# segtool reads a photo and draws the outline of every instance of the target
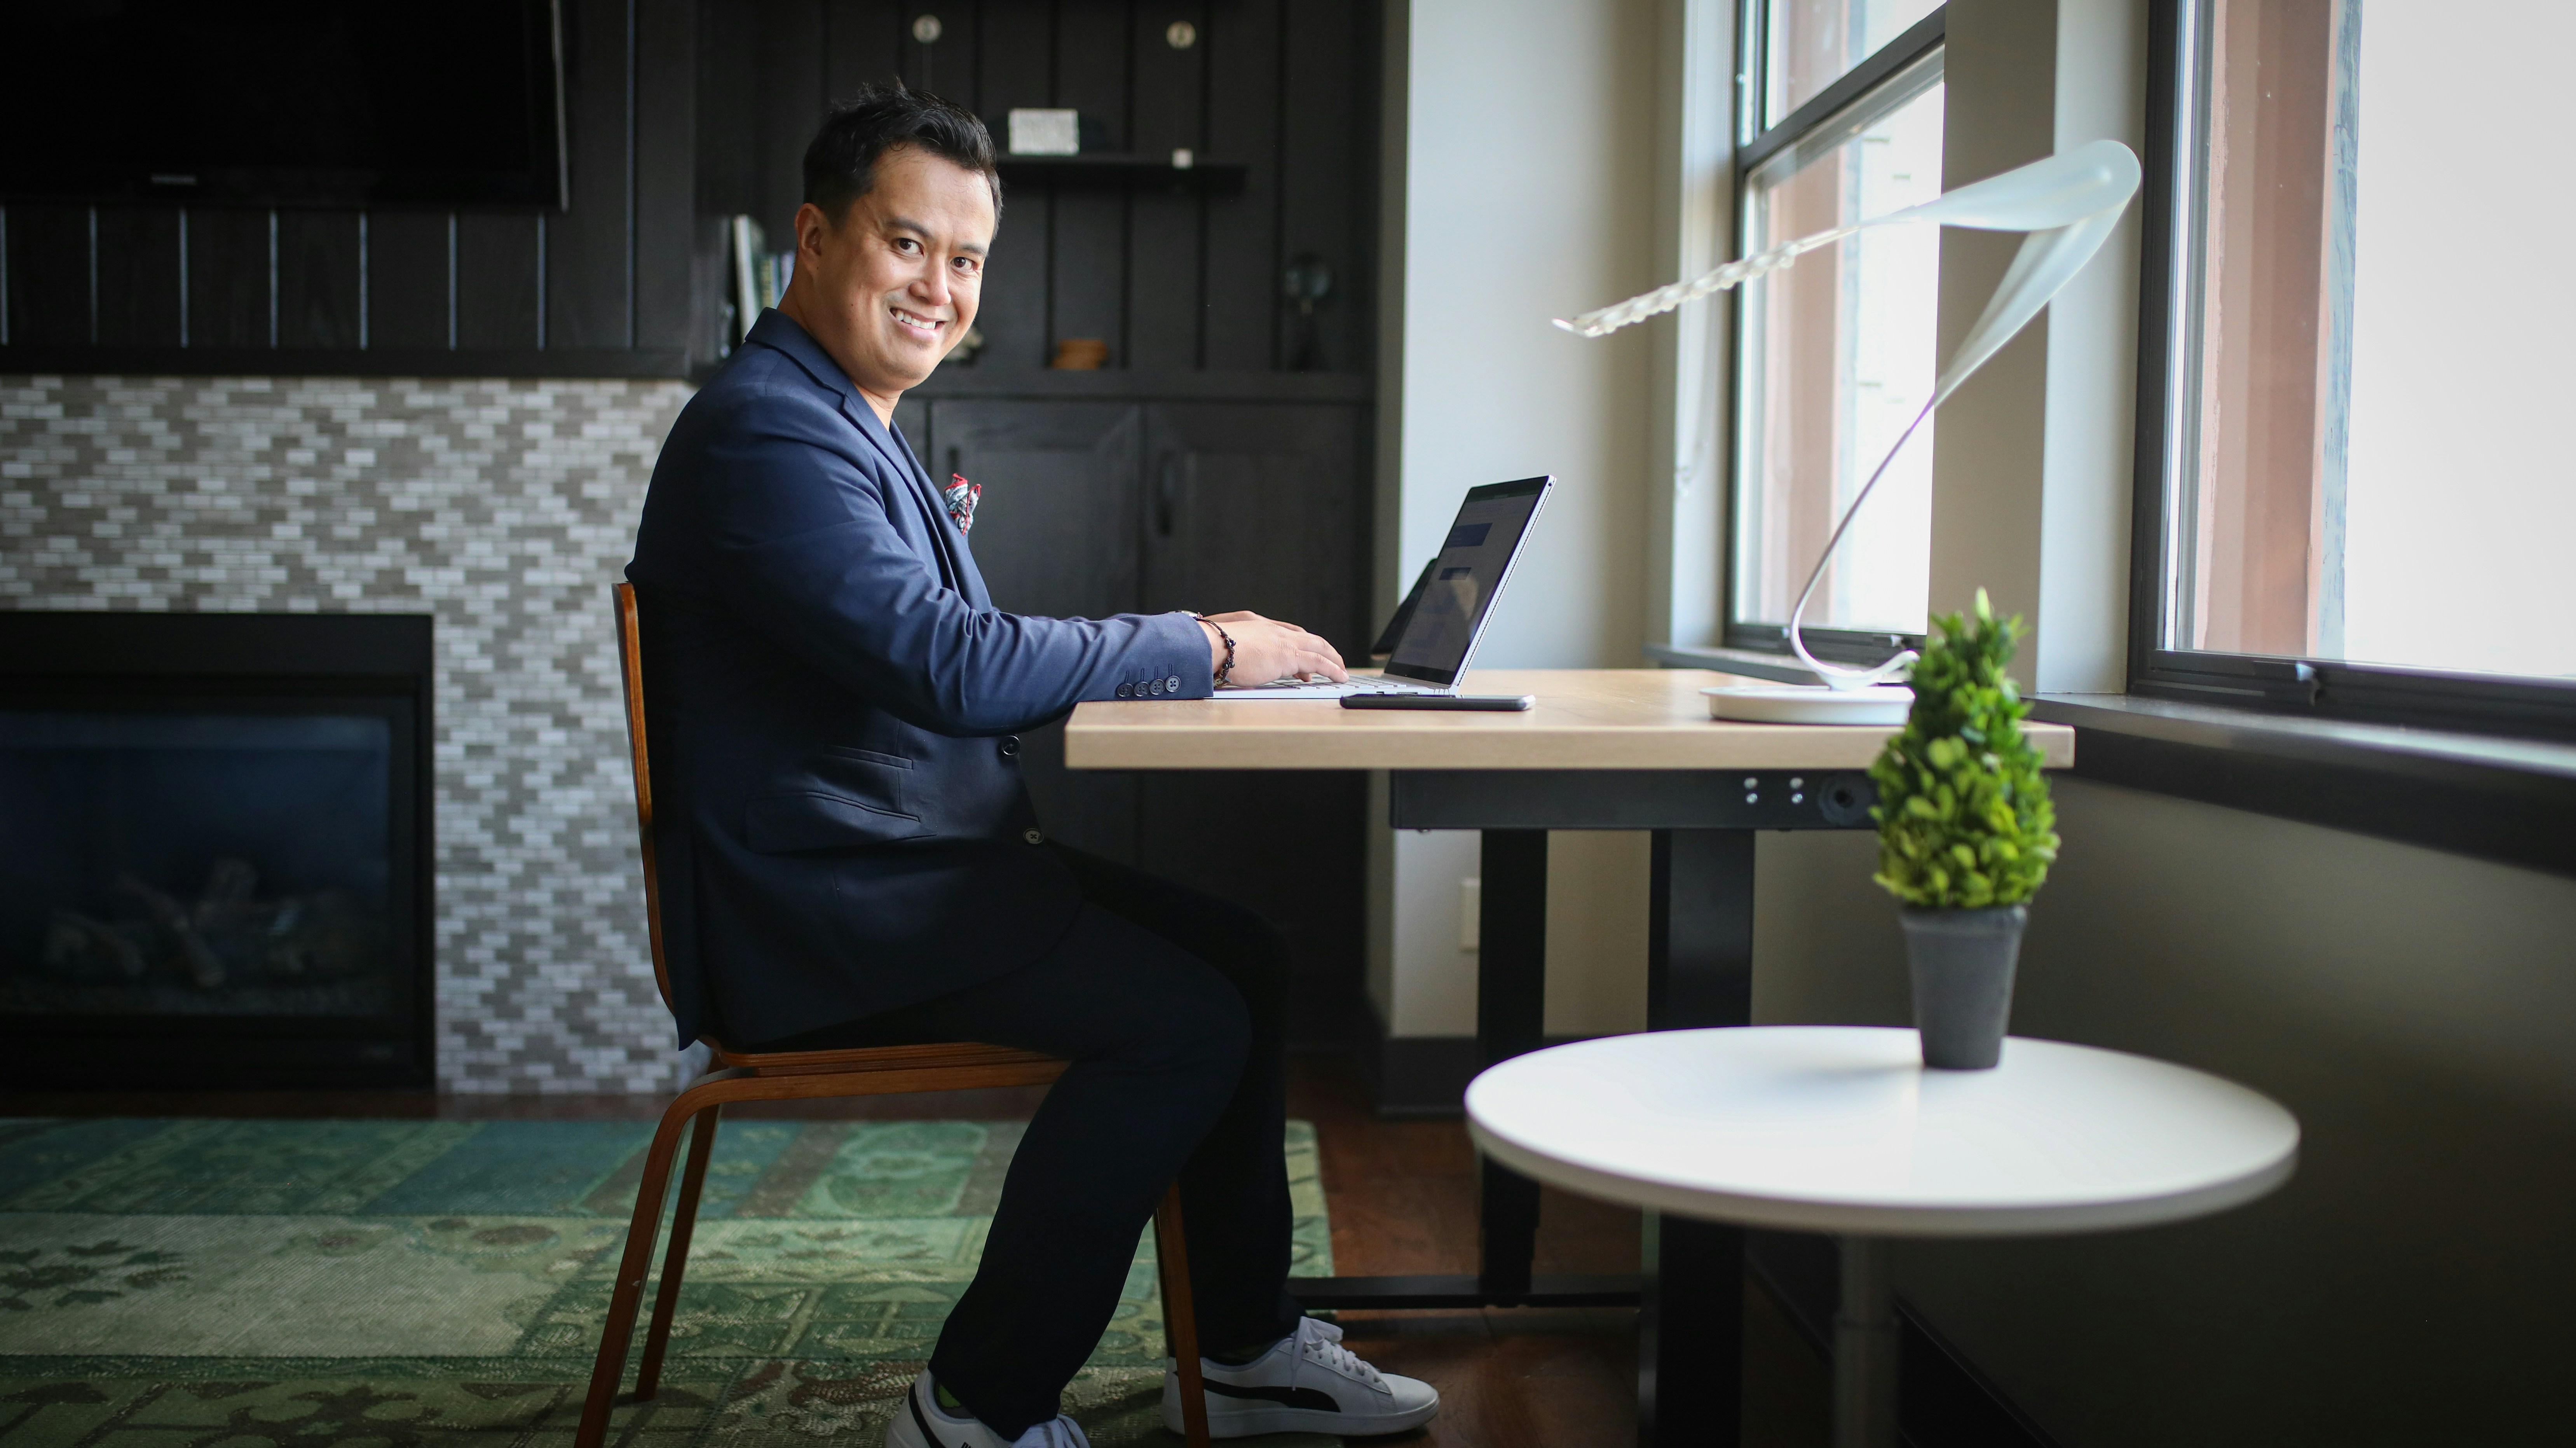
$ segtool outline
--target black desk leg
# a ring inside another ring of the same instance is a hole
[[[1743,1234],[1738,1228],[1648,1214],[1643,1254],[1644,1290],[1640,1322],[1640,1442],[1643,1448],[1737,1448],[1742,1399]],[[1653,832],[1651,854],[1648,1025],[1657,1030],[1750,1024],[1755,836],[1750,830],[1671,830]],[[1658,1386],[1663,1381],[1679,1386],[1669,1423],[1659,1410]]]
[[[1543,1038],[1548,835],[1544,830],[1483,830],[1480,873],[1478,1036],[1482,1068],[1539,1048]],[[1540,1203],[1537,1184],[1487,1160],[1482,1163],[1482,1251],[1479,1286],[1486,1293],[1508,1297],[1529,1292]]]

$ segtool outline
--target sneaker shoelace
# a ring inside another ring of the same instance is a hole
[[[1382,1386],[1382,1377],[1375,1367],[1341,1345],[1342,1331],[1336,1326],[1309,1318],[1302,1320],[1298,1337],[1299,1350],[1304,1357],[1322,1366],[1339,1371],[1373,1387]]]

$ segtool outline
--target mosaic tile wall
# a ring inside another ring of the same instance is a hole
[[[650,974],[607,587],[620,576],[653,457],[689,390],[678,382],[0,376],[0,609],[425,612],[436,616],[438,1071],[454,1091],[652,1091],[670,1086],[682,1067]]]

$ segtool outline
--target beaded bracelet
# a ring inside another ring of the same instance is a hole
[[[1213,629],[1224,645],[1225,651],[1224,661],[1213,671],[1213,686],[1220,688],[1225,687],[1235,662],[1235,642],[1221,626],[1203,614],[1193,612],[1191,617]]]

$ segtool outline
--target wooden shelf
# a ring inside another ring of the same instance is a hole
[[[1249,168],[1244,162],[1200,160],[1188,168],[1174,167],[1166,157],[1116,153],[1096,153],[1073,155],[1004,155],[998,159],[998,169],[1005,183],[1032,183],[1110,187],[1162,187],[1213,192],[1242,190]]]

